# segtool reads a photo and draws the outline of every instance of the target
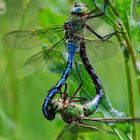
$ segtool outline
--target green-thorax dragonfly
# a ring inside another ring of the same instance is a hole
[[[99,131],[111,134],[117,135],[117,128],[123,130],[120,132],[126,133],[128,137],[129,140],[132,140],[131,135],[133,129],[130,124],[136,122],[140,122],[140,118],[123,117],[105,118],[94,118],[90,116],[94,113],[94,109],[96,108],[95,103],[95,99],[92,100],[87,102],[84,104],[78,104],[79,101],[85,100],[85,98],[80,98],[76,97],[70,98],[72,97],[68,97],[67,90],[67,84],[65,84],[64,92],[61,91],[61,98],[57,98],[52,100],[51,101],[48,108],[50,112],[57,113],[59,113],[61,117],[67,124],[62,128],[60,132],[56,138],[56,140],[69,140],[73,139],[76,140],[82,131],[83,132],[92,132]],[[108,125],[110,127],[112,127],[112,132],[101,127],[97,126],[100,123],[104,123]],[[115,128],[114,130],[113,128],[114,126]]]
[[[70,16],[66,22],[62,25],[57,25],[55,26],[37,30],[30,30],[32,31],[26,30],[14,31],[7,34],[3,39],[3,41],[7,47],[8,46],[15,47],[23,49],[31,48],[36,46],[41,45],[46,43],[48,47],[43,48],[43,50],[34,55],[30,58],[28,60],[26,63],[27,64],[35,63],[40,61],[39,65],[42,66],[43,59],[47,62],[48,59],[53,59],[54,58],[56,62],[55,56],[58,52],[53,50],[58,50],[62,51],[62,47],[63,49],[65,45],[66,46],[68,51],[67,52],[68,54],[67,65],[64,72],[63,72],[62,76],[55,86],[50,90],[43,104],[42,110],[44,115],[48,120],[52,120],[55,116],[48,111],[48,107],[50,102],[54,96],[58,93],[61,87],[65,82],[68,77],[70,72],[72,68],[73,61],[77,52],[80,52],[80,56],[86,68],[86,69],[90,75],[96,88],[97,95],[99,98],[97,103],[97,107],[103,93],[102,85],[99,79],[91,65],[88,67],[89,62],[87,58],[87,57],[92,56],[94,60],[95,61],[99,59],[111,56],[116,52],[116,46],[113,42],[109,41],[107,41],[111,36],[119,32],[117,31],[103,37],[97,34],[92,28],[92,26],[88,25],[88,21],[92,20],[93,18],[98,17],[104,15],[104,12],[106,7],[106,3],[104,4],[104,8],[103,12],[99,12],[96,8],[94,11],[89,11],[86,5],[78,4],[76,3],[72,9],[71,12]],[[85,32],[89,32],[92,36],[85,36]],[[93,39],[93,36],[96,36],[98,38],[97,40]],[[89,53],[87,56],[86,53],[85,47]],[[82,81],[79,87],[79,89],[82,85]],[[94,0],[92,4],[95,4]],[[102,47],[103,49],[105,51],[102,51]],[[80,51],[77,50],[79,49]]]

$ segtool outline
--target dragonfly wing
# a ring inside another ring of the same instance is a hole
[[[85,27],[83,33],[85,39],[86,49],[87,47],[88,58],[90,55],[91,61],[97,62],[96,61],[104,59],[114,55],[117,51],[117,45],[113,42],[108,40],[104,41],[103,41],[100,39],[94,34]],[[91,29],[95,32],[100,36],[105,36],[111,32],[114,32],[113,29],[100,18],[96,18],[93,20],[88,20],[87,23]],[[100,23],[104,22],[104,24],[102,24]],[[101,26],[103,25],[103,27]]]
[[[24,48],[22,49],[27,48],[29,48],[35,46],[33,45],[37,45],[41,44],[37,42],[40,42],[39,38],[36,36],[32,37],[33,31],[19,30],[21,31],[13,31],[5,35],[3,39],[3,42],[5,46],[11,47]]]
[[[91,63],[98,62],[96,61],[102,60],[108,58],[112,56],[114,56],[118,49],[116,44],[111,41],[105,41],[97,40],[93,40],[85,39],[85,44],[87,52],[87,55],[90,60]]]
[[[70,124],[66,124],[61,130],[55,139],[56,140],[63,140],[66,132],[67,132],[70,126]]]
[[[77,140],[78,134],[78,130],[75,124],[73,123],[69,124],[67,124],[63,127],[58,135],[55,140]]]
[[[43,70],[47,69],[52,72],[55,73],[63,73],[64,69],[65,65],[66,67],[66,62],[64,58],[64,57],[60,51],[56,50],[45,50],[45,49],[41,51],[31,57],[26,61],[25,65],[24,65],[26,70],[30,71],[30,73],[34,73],[39,72]]]
[[[63,34],[64,35],[63,31],[63,27],[50,27],[52,28],[47,28],[39,30],[21,30],[13,31],[9,33],[8,33],[4,36],[2,40],[5,46],[23,49],[32,48],[40,45],[46,43],[53,43],[58,41],[56,40],[60,40],[60,33],[64,38]]]
[[[101,128],[101,125],[100,127],[98,126],[93,125],[95,124],[92,125],[91,121],[90,123],[87,121],[85,122],[76,123],[76,126],[77,124],[80,128],[80,132],[96,132],[100,131],[104,133],[114,134],[114,132],[106,130],[106,129]]]
[[[89,122],[94,122],[92,121],[97,122],[104,123],[111,127],[112,128],[116,131],[116,129],[117,129],[126,135],[132,133],[133,129],[132,125],[131,124],[135,122],[140,122],[140,118],[127,118],[123,117],[125,118],[81,118],[81,120],[85,120]]]
[[[114,134],[112,131],[104,130],[104,129],[89,125],[85,124],[81,122],[80,123],[78,122],[74,122],[70,124],[67,124],[63,127],[58,135],[55,140],[77,140],[79,136],[80,137],[84,139],[85,137],[85,135],[80,134],[82,133],[89,132],[93,132],[100,131],[105,133]]]

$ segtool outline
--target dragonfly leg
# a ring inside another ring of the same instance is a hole
[[[75,66],[76,70],[80,79],[80,84],[74,93],[70,98],[69,102],[72,102],[72,100],[81,88],[83,84],[83,81],[79,71],[78,68],[76,60],[74,58]]]
[[[63,104],[65,102],[68,96],[67,91],[66,93],[67,89],[67,83],[62,84],[65,86],[64,89],[64,93],[63,100]]]
[[[60,91],[57,93],[60,93],[60,98],[62,99],[63,98],[62,95],[63,94],[61,88]]]
[[[105,129],[94,126],[89,125],[79,122],[74,122],[75,124],[84,128],[91,130],[104,132],[105,133],[114,134],[114,132],[106,130]],[[87,119],[88,121],[88,118]]]
[[[70,97],[71,98],[71,96],[68,96],[68,93],[67,93],[67,83],[65,83],[61,87],[64,85],[65,87],[64,87],[64,91],[62,92],[62,88],[60,88],[60,90],[57,92],[60,93],[60,98],[63,99],[63,102],[65,102],[67,98],[67,97]],[[75,97],[75,96],[72,98],[73,99],[73,98],[78,98],[78,100],[72,100],[71,102],[80,102],[80,101],[87,101],[87,99],[83,97]],[[63,94],[64,94],[64,95]],[[62,95],[63,95],[63,96]]]
[[[67,96],[66,90],[67,92],[67,83],[64,83],[63,85],[61,85],[60,91],[57,93],[60,93],[60,98],[61,98],[65,101],[66,100],[68,95]],[[62,91],[62,86],[64,85],[64,91],[63,93]],[[64,96],[61,95],[64,94]]]
[[[60,98],[64,100],[62,101],[65,102],[67,98],[68,97],[70,97],[71,98],[71,96],[68,96],[67,90],[67,83],[64,83],[61,87],[64,85],[64,91],[62,93],[62,88],[59,88],[61,89],[57,92],[60,93]],[[78,102],[83,101],[87,101],[87,98],[81,97],[74,97],[76,96],[72,97],[73,98],[71,99],[75,98],[79,98],[77,99],[79,100],[71,100],[71,102]],[[63,96],[61,95],[64,94]],[[78,88],[79,88],[79,87],[78,86]],[[77,92],[76,91],[76,93],[77,93]]]
[[[73,100],[70,102],[76,102],[87,101],[87,98],[81,97],[75,97],[73,98],[78,98],[78,100]]]
[[[63,99],[63,101],[65,102],[68,96],[68,95],[66,91],[67,91],[67,83],[65,83],[63,85],[61,85],[61,87],[57,93],[58,93],[60,94],[60,98]],[[64,91],[62,91],[62,86],[64,86]],[[64,94],[64,95],[63,94]],[[62,96],[63,95],[63,96]]]
[[[114,35],[118,33],[125,34],[124,32],[116,31],[107,35],[103,36],[102,36],[98,34],[94,31],[93,31],[89,25],[85,24],[86,28],[100,39],[103,41],[105,41],[109,39]]]

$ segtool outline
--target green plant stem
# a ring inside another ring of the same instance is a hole
[[[134,68],[137,74],[138,71],[137,70],[136,64],[137,60],[137,56],[133,48],[130,40],[127,33],[125,33],[124,35],[123,33],[124,40],[125,40],[130,54],[132,59]],[[108,4],[111,9],[114,13],[116,17],[119,17],[119,15],[117,11],[110,2],[109,0],[108,3]],[[125,27],[122,22],[121,19],[118,21],[118,26],[117,27],[121,26],[120,27],[120,28],[122,31],[126,31]]]
[[[135,117],[135,113],[134,100],[134,94],[133,90],[134,92],[132,85],[132,81],[130,71],[130,67],[128,63],[129,58],[127,58],[128,57],[130,56],[126,56],[126,57],[126,59],[124,54],[124,56],[125,62],[125,66],[127,81],[128,91],[129,99],[130,113],[132,117]],[[120,42],[120,46],[122,47],[122,42],[120,41],[124,40],[125,42],[131,57],[133,64],[133,66],[135,70],[136,75],[138,76],[138,72],[136,62],[137,64],[137,60],[138,62],[136,54],[132,46],[131,42],[127,33],[125,34],[121,36],[118,34],[116,35],[119,42]],[[113,6],[109,0],[108,3],[108,4],[112,11],[114,12],[115,16],[119,17],[119,15],[117,11]],[[116,27],[119,27],[120,26],[119,30],[126,31],[125,27],[122,22],[120,18],[120,20],[117,26],[113,28],[115,28],[116,31]],[[138,140],[138,137],[135,123],[133,123],[134,129],[133,134],[133,138],[134,140]],[[140,80],[138,78],[137,81],[139,87]],[[140,87],[139,89],[139,94],[140,92]],[[123,47],[125,48],[125,44]]]
[[[124,60],[126,75],[127,81],[128,93],[129,101],[130,115],[135,118],[136,117],[135,114],[134,99],[134,92],[132,84],[132,80],[131,76],[130,67],[128,61],[129,63],[129,56],[128,56],[129,54],[126,55],[127,52],[125,52],[125,49],[124,50],[124,58],[125,62]],[[134,140],[138,140],[138,137],[135,123],[133,123],[134,130],[133,133],[133,138]],[[121,48],[127,48],[126,47],[125,45],[127,45],[127,44],[123,44],[122,40],[121,42],[121,37],[118,35],[116,35],[118,40],[120,43]]]
[[[135,73],[137,78],[138,76],[137,81],[137,82],[139,93],[140,96],[140,84],[139,71],[137,69],[137,65],[136,64],[138,61],[136,54],[133,48],[129,38],[127,34],[125,36],[125,40],[127,44],[129,51],[131,55],[132,60],[134,68],[135,68]]]
[[[135,69],[135,70],[137,74],[137,66],[136,68],[137,57],[135,52],[133,48],[127,33],[124,35],[124,38],[126,42],[128,49],[132,59],[133,65]]]
[[[127,78],[128,91],[129,97],[128,95],[129,99],[129,106],[131,115],[134,119],[136,117],[135,114],[134,99],[134,94],[132,86],[132,81],[130,72],[130,68],[129,65],[128,60],[125,60],[125,67]],[[133,139],[136,140],[138,140],[138,137],[135,123],[132,124],[134,128],[133,134],[131,135],[133,135]]]
[[[130,67],[128,61],[129,63],[128,59],[129,61],[129,57],[130,56],[126,55],[125,49],[124,50],[124,61],[126,73],[127,83],[128,90],[129,104],[130,112],[131,116],[135,118],[136,117],[135,114],[134,100],[134,96],[133,96],[134,94],[132,84],[132,80],[130,71]],[[127,48],[126,47],[125,45],[127,44],[123,43],[123,42],[120,35],[119,34],[117,35],[116,36],[120,44],[121,48]],[[134,122],[133,124],[134,129],[133,134],[133,138],[134,140],[138,140],[136,126]]]
[[[128,49],[132,60],[133,66],[135,70],[136,77],[139,77],[139,71],[137,69],[137,65],[136,64],[138,61],[137,56],[133,48],[130,40],[127,33],[124,35],[124,40],[126,41],[127,47]],[[140,94],[140,78],[137,78],[137,82],[139,91],[139,96]],[[124,26],[123,28],[125,29]]]

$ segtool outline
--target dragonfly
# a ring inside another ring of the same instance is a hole
[[[55,140],[59,140],[72,139],[76,140],[77,139],[80,132],[92,132],[99,131],[110,134],[116,134],[112,131],[109,131],[100,127],[94,126],[97,123],[104,123],[109,125],[110,126],[115,125],[119,124],[118,125],[126,123],[129,124],[136,122],[140,123],[140,118],[124,117],[105,118],[93,118],[88,116],[90,116],[94,113],[95,105],[95,99],[92,100],[84,103],[85,104],[78,104],[78,102],[85,100],[84,98],[80,97],[73,97],[75,98],[68,97],[67,88],[67,83],[66,83],[62,86],[64,86],[64,92],[61,91],[61,96],[62,97],[51,100],[50,107],[49,105],[50,112],[53,112],[54,114],[59,113],[63,121],[67,123],[61,130]],[[128,130],[128,133],[130,133],[130,130]],[[133,138],[128,137],[131,139]]]
[[[47,96],[46,97],[42,106],[42,110],[45,117],[49,120],[54,120],[55,116],[49,112],[48,105],[49,107],[50,102],[54,97],[60,90],[62,86],[66,81],[69,75],[72,68],[73,62],[77,53],[80,52],[80,56],[84,65],[85,65],[86,69],[91,76],[92,80],[96,87],[98,100],[97,100],[95,96],[97,107],[103,95],[103,87],[97,75],[94,70],[90,64],[90,68],[88,67],[89,61],[88,61],[85,48],[89,49],[92,54],[88,54],[93,56],[94,51],[95,52],[94,61],[111,56],[116,52],[116,44],[112,43],[114,42],[107,40],[120,31],[116,31],[110,34],[103,36],[100,35],[95,32],[89,24],[88,26],[88,21],[94,18],[104,15],[104,13],[106,6],[106,2],[104,5],[104,11],[99,13],[96,6],[95,5],[96,9],[93,11],[89,11],[86,5],[76,3],[73,8],[72,7],[71,13],[67,21],[62,25],[58,25],[50,27],[44,29],[28,30],[23,30],[13,31],[7,34],[3,39],[3,41],[6,46],[10,46],[16,48],[16,47],[22,49],[27,49],[45,44],[49,46],[44,48],[39,52],[34,55],[27,60],[26,64],[30,64],[39,61],[41,66],[43,60],[47,61],[50,58],[54,59],[53,58],[55,54],[54,55],[54,50],[61,50],[66,47],[67,49],[68,54],[67,63],[66,67],[60,79],[53,88],[50,89]],[[84,36],[84,32],[89,32],[95,36],[100,38],[96,40],[92,38]],[[102,51],[98,51],[98,49],[101,50],[102,47],[106,52],[107,53],[100,54]],[[82,87],[82,82],[81,80],[78,90]],[[92,3],[96,5],[95,1]],[[98,53],[99,57],[96,57]],[[102,46],[107,46],[105,47]]]

